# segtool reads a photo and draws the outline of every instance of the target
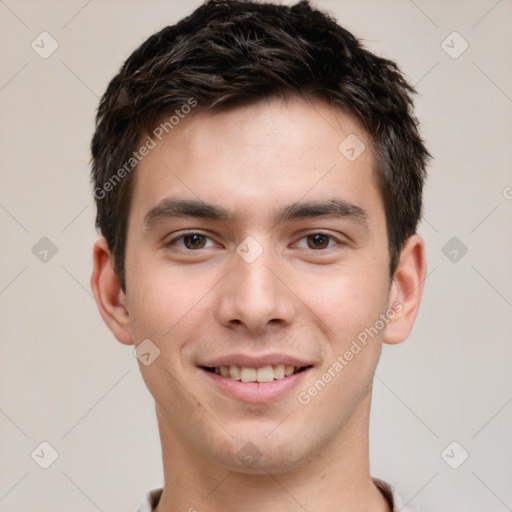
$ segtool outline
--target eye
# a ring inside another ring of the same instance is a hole
[[[200,233],[187,233],[175,238],[170,241],[168,245],[175,245],[181,249],[194,250],[207,248],[215,245],[209,238],[204,235]],[[211,245],[207,245],[209,240],[210,244]]]
[[[319,232],[308,235],[302,238],[299,242],[298,246],[302,248],[306,248],[316,250],[320,250],[328,248],[338,244],[333,237],[324,233]],[[305,240],[305,246],[300,243]]]

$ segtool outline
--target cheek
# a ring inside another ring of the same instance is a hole
[[[298,294],[323,324],[328,337],[343,340],[355,335],[362,329],[374,323],[378,316],[386,308],[387,288],[388,281],[386,273],[381,270],[380,266],[366,266],[359,268],[343,268],[323,275],[315,274],[309,274],[307,279],[300,279],[300,290]]]
[[[172,268],[170,265],[151,263],[149,258],[142,258],[138,261],[137,272],[132,278],[130,292],[134,299],[130,304],[130,315],[132,324],[135,328],[137,341],[147,338],[155,341],[158,346],[162,345],[162,352],[170,352],[174,353],[180,349],[180,341],[183,345],[188,339],[196,337],[199,326],[204,325],[204,316],[210,300],[208,293],[216,282],[215,277],[205,272],[194,278],[179,268]]]
[[[310,278],[309,284],[315,287],[315,293],[310,293],[307,303],[315,323],[323,331],[326,341],[322,367],[311,382],[301,390],[303,394],[297,397],[300,404],[308,404],[310,416],[324,417],[326,408],[335,408],[337,421],[341,422],[350,415],[364,395],[370,392],[372,380],[380,355],[384,330],[376,332],[371,329],[379,319],[379,315],[385,311],[387,306],[387,273],[368,269],[357,271],[352,269],[334,274],[328,278],[320,279],[316,276]],[[301,292],[305,295],[308,288],[307,283]]]

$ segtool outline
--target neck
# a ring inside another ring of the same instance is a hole
[[[308,457],[293,469],[282,472],[265,471],[261,475],[227,469],[198,454],[169,424],[168,419],[156,408],[162,445],[164,473],[164,490],[155,512],[197,511],[202,512],[236,512],[242,509],[246,512],[289,512],[299,510],[321,510],[325,512],[350,512],[363,511],[388,512],[390,507],[371,479],[368,460],[368,432],[370,397],[362,402],[343,431],[328,443],[318,448],[313,456]]]

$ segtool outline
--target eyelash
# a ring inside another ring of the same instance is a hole
[[[199,232],[192,231],[190,232],[184,233],[179,236],[172,239],[165,245],[169,246],[176,245],[176,241],[177,242],[191,236],[196,235],[200,236],[209,240],[211,240],[210,237]],[[321,231],[316,231],[307,234],[300,238],[299,242],[315,235],[321,235],[327,237],[329,240],[329,244],[331,241],[335,241],[337,245],[344,245],[341,241],[332,235],[325,233]],[[312,249],[308,247],[302,249],[308,249],[313,251],[318,252],[324,251],[333,247],[333,245],[328,245],[328,247],[320,249]],[[185,247],[179,247],[179,248],[189,252],[196,252],[205,248],[195,249],[189,249]]]

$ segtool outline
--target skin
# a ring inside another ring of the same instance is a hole
[[[412,328],[420,302],[426,270],[423,239],[417,234],[409,238],[402,251],[398,268],[391,282],[384,207],[376,183],[369,137],[354,118],[326,104],[292,97],[287,100],[272,99],[218,113],[195,112],[186,117],[143,159],[136,172],[129,219],[126,252],[126,296],[122,291],[112,266],[112,257],[104,238],[95,243],[91,285],[104,321],[121,343],[137,345],[149,338],[161,353],[148,367],[138,362],[144,379],[154,398],[162,446],[165,486],[157,512],[183,511],[194,507],[199,511],[293,511],[297,510],[348,511],[384,511],[390,509],[370,478],[368,458],[368,435],[372,380],[383,343],[403,342]],[[235,353],[258,355],[278,352],[297,356],[313,365],[299,385],[278,399],[263,403],[246,403],[220,392],[199,364],[209,358]],[[395,302],[402,309],[308,404],[298,402],[297,393],[308,389],[346,352],[362,330],[371,326]],[[145,226],[146,213],[168,197],[197,200],[223,207],[233,215],[229,221],[192,217],[164,218]],[[321,201],[339,199],[362,208],[367,218],[318,217],[277,222],[273,212],[298,201]],[[366,143],[366,149],[355,161],[349,161],[337,148],[349,133]],[[235,250],[250,235],[260,244],[262,253],[251,263],[246,262]],[[249,468],[237,454],[250,441],[262,456]],[[192,231],[208,238],[175,239]],[[329,236],[312,238],[318,232]]]

